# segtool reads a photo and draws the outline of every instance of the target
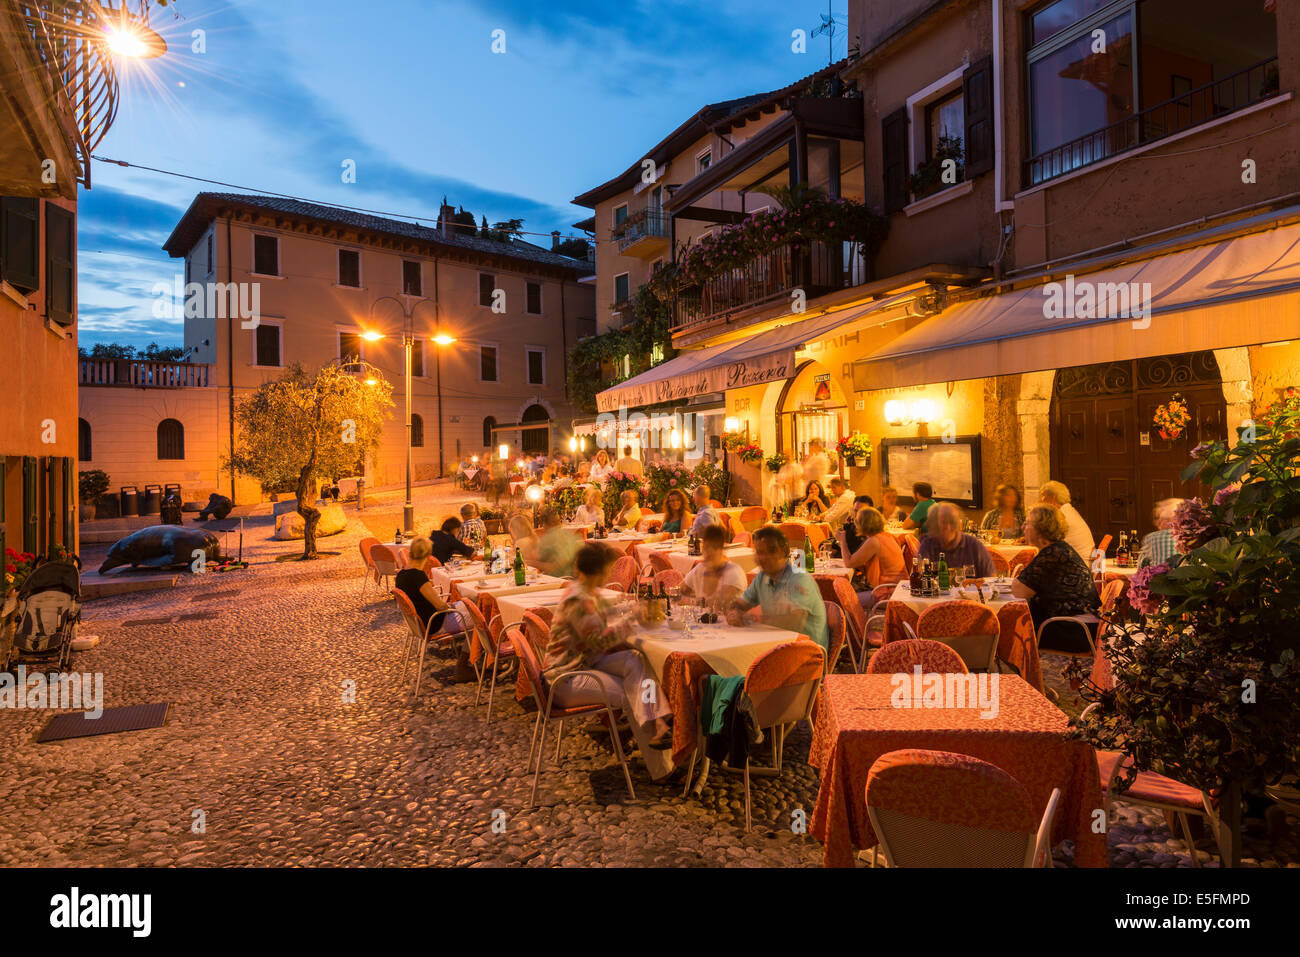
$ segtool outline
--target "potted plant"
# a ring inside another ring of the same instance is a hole
[[[1085,683],[1081,693],[1103,705],[1080,724],[1076,732],[1100,749],[1124,751],[1134,762],[1121,780],[1121,791],[1139,770],[1152,770],[1203,791],[1224,864],[1233,867],[1240,859],[1243,800],[1295,774],[1300,765],[1300,668],[1295,611],[1300,601],[1300,488],[1295,477],[1300,469],[1300,396],[1290,394],[1238,430],[1236,442],[1218,441],[1197,446],[1182,480],[1198,480],[1213,489],[1211,501],[1188,500],[1178,508],[1171,528],[1178,552],[1169,562],[1140,570],[1131,581],[1128,604],[1109,628],[1107,654],[1116,683],[1112,690]]]
[[[777,473],[788,461],[787,455],[779,451],[767,457],[764,464],[767,470],[772,473]]]
[[[97,469],[79,471],[79,497],[80,501],[79,516],[81,522],[92,520],[96,517],[98,505],[109,488],[110,484],[110,478],[103,470]]]
[[[869,467],[872,453],[873,447],[868,435],[856,431],[853,435],[841,438],[837,444],[837,454],[845,460],[849,467]]]
[[[1162,439],[1175,440],[1180,437],[1190,419],[1190,414],[1185,400],[1180,393],[1174,393],[1168,402],[1157,407],[1153,417],[1153,423]]]
[[[940,135],[931,157],[921,163],[908,179],[908,188],[916,201],[964,181],[965,176],[965,154],[962,137]],[[946,171],[951,171],[951,175],[945,180]]]

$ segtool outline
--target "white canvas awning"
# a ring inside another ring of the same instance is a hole
[[[902,299],[911,298],[910,293],[874,302],[866,306],[789,322],[742,340],[685,352],[598,394],[598,410],[607,412],[673,401],[682,401],[702,395],[792,378],[796,371],[795,352],[805,344],[823,338],[838,328],[893,305]]]
[[[1229,238],[1162,256],[956,305],[895,338],[888,345],[853,363],[854,390],[864,391],[1048,370],[1060,367],[1247,345],[1300,337],[1300,223]]]

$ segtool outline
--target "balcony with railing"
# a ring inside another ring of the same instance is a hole
[[[670,229],[669,218],[662,209],[655,207],[647,207],[631,215],[616,227],[614,236],[621,254],[642,257],[657,255],[667,250],[669,245]]]
[[[1027,186],[1037,185],[1143,146],[1197,127],[1276,96],[1279,92],[1278,57],[1272,57],[1138,112],[1117,122],[1038,154],[1027,161],[1024,175]]]
[[[150,360],[82,358],[79,363],[79,386],[171,389],[208,387],[210,366],[206,364]]]
[[[681,290],[677,298],[674,333],[730,319],[740,314],[778,304],[789,307],[796,293],[801,291],[805,301],[864,283],[867,279],[867,269],[857,243],[831,243],[816,241],[797,246],[783,245],[757,256],[738,268],[728,270],[701,283]]]

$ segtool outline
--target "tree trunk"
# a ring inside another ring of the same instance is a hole
[[[309,493],[313,493],[311,478],[314,467],[314,453],[309,464],[302,469],[297,488],[298,513],[304,519],[304,560],[317,558],[316,531],[321,512],[310,502]]]

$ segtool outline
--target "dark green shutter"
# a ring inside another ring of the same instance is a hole
[[[882,120],[882,149],[884,192],[884,211],[889,214],[903,209],[908,204],[908,112],[906,107],[902,107]]]
[[[2,197],[0,201],[0,277],[25,293],[31,293],[39,287],[39,246],[38,199],[25,197]]]
[[[22,461],[23,479],[22,497],[23,501],[23,551],[34,554],[39,552],[39,492],[37,468],[37,459],[32,456],[24,456]]]
[[[965,119],[966,178],[970,179],[991,171],[994,165],[994,135],[993,72],[991,56],[987,56],[968,66],[963,75],[963,96]]]
[[[61,325],[69,325],[73,322],[75,313],[75,219],[72,213],[52,203],[46,203],[46,313],[49,319]]]
[[[59,460],[55,456],[50,456],[45,459],[46,479],[46,497],[47,520],[43,543],[42,554],[48,555],[51,551],[54,544],[56,535],[62,524],[62,515],[59,500],[59,484],[56,472],[56,464]]]
[[[8,563],[7,544],[6,509],[6,484],[7,460],[5,456],[0,456],[0,601],[3,601],[3,597],[8,588],[8,574],[6,570]]]
[[[64,484],[63,511],[63,544],[71,551],[75,552],[77,543],[76,533],[78,493],[74,484],[77,474],[75,467],[75,460],[69,457],[65,457],[61,459],[63,471]]]

